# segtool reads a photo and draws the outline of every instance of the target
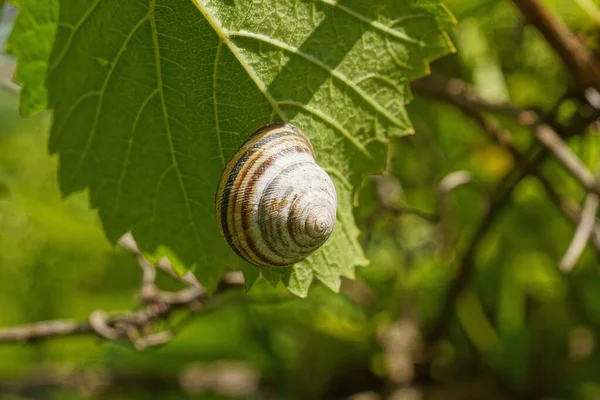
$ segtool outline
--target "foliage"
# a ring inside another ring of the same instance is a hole
[[[49,59],[52,48],[52,40],[55,35],[58,5],[54,0],[39,2],[31,0],[10,1],[22,11],[16,21],[10,37],[6,45],[6,50],[20,60],[15,75],[15,81],[23,86],[20,101],[20,111],[22,116],[28,116],[46,109],[47,103],[46,73]]]
[[[369,267],[356,269],[356,280],[343,279],[339,295],[326,288],[338,286],[323,273],[307,299],[298,299],[260,278],[248,294],[234,291],[215,296],[216,303],[191,320],[180,314],[163,324],[175,330],[170,344],[141,353],[92,336],[62,338],[42,343],[0,343],[0,396],[110,399],[129,398],[230,398],[186,383],[204,381],[196,374],[204,366],[229,361],[242,362],[261,376],[258,392],[243,398],[338,399],[366,390],[386,394],[397,389],[396,398],[451,399],[565,399],[592,400],[600,397],[600,289],[598,252],[589,244],[569,274],[557,268],[573,236],[576,224],[564,215],[535,174],[518,182],[485,234],[476,235],[490,208],[514,173],[524,168],[505,146],[499,145],[478,122],[447,102],[418,94],[399,115],[408,115],[416,134],[391,140],[385,176],[364,178],[354,196],[347,190],[345,213],[357,222],[361,247],[336,256],[370,260]],[[25,120],[18,117],[17,96],[0,88],[0,327],[51,319],[74,318],[85,321],[92,310],[132,310],[137,304],[131,295],[141,285],[139,269],[131,256],[107,243],[104,232],[115,240],[130,223],[111,231],[99,185],[103,177],[120,171],[121,158],[101,170],[89,164],[79,172],[65,164],[65,152],[46,112]],[[448,0],[444,2],[458,21],[448,33],[458,52],[432,64],[434,76],[464,80],[488,101],[527,108],[564,127],[589,109],[554,50],[535,28],[526,24],[510,0]],[[85,86],[84,75],[105,77],[123,37],[141,19],[109,0],[101,1],[98,10],[115,16],[113,25],[90,24],[91,31],[71,40],[78,50],[63,56],[72,62],[68,73],[56,71],[50,89],[52,103],[58,110],[58,90],[64,92],[63,109],[91,87]],[[379,164],[369,166],[349,150],[334,154],[325,144],[340,142],[336,135],[319,137],[318,123],[299,112],[289,119],[303,126],[321,150],[319,160],[348,173],[356,184],[360,174],[382,168],[385,152],[373,150]],[[598,48],[597,1],[550,0],[543,3],[592,49]],[[105,96],[132,90],[105,105],[114,119],[103,123],[96,153],[101,161],[122,144],[125,131],[110,130],[108,124],[131,120],[137,87],[110,87]],[[148,97],[156,87],[156,63],[152,62],[152,24],[148,22],[134,39],[146,50],[132,51],[114,78],[125,80],[149,58],[149,72],[136,76],[141,87],[150,83]],[[551,156],[536,166],[563,200],[580,208],[586,192]],[[484,119],[511,135],[514,147],[522,153],[539,148],[530,127],[508,114],[482,111]],[[600,174],[600,138],[596,124],[565,140],[590,171]],[[438,339],[428,340],[474,239],[480,240],[473,254],[473,269],[460,296],[452,300],[450,318]],[[311,25],[321,41],[340,43],[341,60],[366,68],[349,42],[353,30]],[[274,92],[283,99],[294,86],[317,78],[319,72],[291,56],[285,59],[293,81]],[[73,114],[72,139],[88,140],[93,120],[83,109]],[[440,182],[457,171],[470,174],[473,182],[440,196]],[[322,108],[345,121],[351,115],[364,119],[364,102]],[[160,144],[161,105],[159,100],[142,132]],[[270,65],[269,47],[235,39],[235,47],[267,55],[262,59],[246,57],[257,65]],[[60,15],[68,26],[86,11],[90,3],[75,2]],[[144,156],[143,148],[135,146],[144,173],[161,166],[161,156]],[[99,212],[88,210],[88,193],[75,193],[63,200],[58,185],[67,190],[88,187]],[[228,110],[247,135],[252,130],[249,112]],[[218,44],[188,63],[203,61],[212,68]],[[167,24],[170,10],[163,8],[157,26],[184,32],[181,26]],[[159,271],[158,285],[168,290],[181,285]],[[188,122],[201,120],[181,103],[174,104]],[[144,192],[156,181],[132,181],[130,190]],[[143,213],[144,205],[132,200],[126,211]],[[60,157],[46,155],[45,144],[49,139]],[[232,63],[229,76],[242,76],[241,66]],[[67,42],[69,28],[58,29],[59,41]],[[323,86],[312,86],[317,92],[305,102],[318,101]],[[77,173],[75,182],[65,186],[65,173]],[[181,202],[176,185],[170,184],[172,200]],[[92,52],[91,42],[106,44],[101,53]],[[190,47],[200,41],[188,25]],[[75,67],[91,58],[86,75]],[[420,62],[410,79],[422,74],[426,65]],[[290,289],[304,295],[307,285],[298,284]],[[69,375],[80,380],[58,379],[44,387],[53,377]],[[200,11],[192,5],[181,21]],[[165,226],[186,226],[179,217]],[[186,251],[170,245],[172,238],[163,241],[180,255]],[[224,75],[221,88],[235,84]],[[174,86],[189,97],[192,88]],[[371,2],[340,2],[358,7]],[[444,40],[435,51],[440,54],[448,43]],[[332,1],[315,2],[325,10]],[[59,162],[63,166],[59,180],[55,178]],[[180,257],[185,264],[198,255]],[[214,280],[225,268],[215,267]],[[422,1],[396,3],[420,6]],[[178,70],[168,61],[160,66]],[[174,40],[168,51],[180,49]],[[89,107],[98,106],[91,94]],[[168,91],[170,102],[179,95]],[[145,244],[152,251],[155,238]],[[175,71],[168,79],[182,78]],[[202,264],[195,269],[202,278]]]
[[[113,242],[130,230],[141,247],[152,253],[155,260],[165,255],[181,270],[190,265],[204,284],[213,288],[225,270],[242,269],[242,263],[219,236],[214,213],[214,196],[222,169],[242,142],[256,127],[273,120],[291,121],[309,134],[322,165],[334,179],[340,201],[337,229],[322,250],[284,273],[284,283],[295,293],[305,297],[314,275],[333,290],[339,291],[341,276],[354,277],[354,266],[366,263],[358,242],[352,214],[352,193],[364,174],[383,170],[386,141],[412,130],[403,106],[408,98],[407,82],[425,73],[427,61],[449,51],[451,47],[442,27],[452,21],[438,1],[402,3],[387,1],[377,7],[361,1],[328,2],[264,1],[256,4],[181,0],[173,2],[151,1],[145,5],[114,0],[85,3],[62,0],[56,25],[58,35],[45,35],[39,52],[25,41],[22,25],[53,7],[56,2],[23,4],[11,42],[15,53],[30,51],[47,60],[46,48],[53,47],[47,77],[53,120],[49,149],[60,154],[60,185],[65,195],[89,187],[92,208],[98,208],[108,238]],[[32,63],[21,54],[17,78],[29,90],[42,92],[39,71],[25,71]],[[21,107],[31,111],[45,104],[42,97],[34,107],[26,96]],[[256,268],[245,266],[249,283]]]

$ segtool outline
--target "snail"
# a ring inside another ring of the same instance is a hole
[[[242,258],[254,265],[273,268],[289,266],[304,259],[324,244],[333,231],[336,218],[337,196],[333,182],[326,172],[316,164],[314,150],[307,136],[298,128],[290,124],[272,123],[261,127],[241,146],[226,166],[221,177],[216,197],[216,214],[220,232],[231,248]]]

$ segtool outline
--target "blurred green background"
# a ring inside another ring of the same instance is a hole
[[[432,325],[443,305],[445,291],[453,278],[460,257],[485,211],[487,195],[514,166],[510,154],[487,139],[481,128],[450,105],[418,97],[408,106],[417,134],[393,143],[387,177],[366,179],[358,197],[356,213],[370,266],[359,270],[357,282],[346,281],[339,296],[318,284],[306,300],[291,298],[260,280],[250,294],[228,293],[217,308],[178,325],[172,343],[142,352],[88,335],[36,343],[0,344],[0,399],[138,399],[221,398],[292,399],[346,398],[375,399],[384,392],[396,399],[600,399],[600,280],[599,255],[589,246],[570,275],[557,269],[576,227],[558,211],[534,177],[526,178],[512,194],[508,205],[477,250],[475,277],[459,300],[448,329],[436,343],[425,343],[417,338]],[[18,92],[0,85],[0,327],[64,318],[86,319],[93,310],[117,311],[135,309],[141,273],[132,255],[110,246],[103,234],[95,212],[88,211],[87,193],[61,199],[56,180],[57,158],[46,153],[49,114],[21,120],[17,111]],[[571,79],[540,33],[525,24],[510,0],[446,0],[458,22],[451,36],[458,52],[433,64],[433,74],[465,80],[486,98],[549,112],[560,101],[559,115],[567,120],[577,109],[577,103],[559,100],[571,89]],[[595,51],[600,47],[600,0],[553,0],[544,2]],[[452,191],[440,224],[407,212],[382,213],[382,199],[397,208],[435,215],[438,185],[443,178],[454,171],[466,171],[478,182]],[[569,140],[569,145],[595,174],[600,172],[600,134],[593,126],[586,134]],[[581,205],[585,193],[554,161],[548,161],[541,168],[563,196]],[[524,150],[533,141],[530,132],[509,119],[497,118]],[[159,273],[159,286],[170,289],[179,287],[172,279]],[[0,79],[8,73],[9,57],[1,55]],[[11,12],[7,12],[0,33],[6,34]]]

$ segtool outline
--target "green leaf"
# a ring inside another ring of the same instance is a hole
[[[285,271],[283,271],[278,269],[262,267],[259,269],[262,277],[267,281],[274,287],[276,287],[282,279],[282,277]]]
[[[355,266],[367,263],[357,239],[358,233],[352,213],[353,192],[364,175],[384,170],[388,139],[413,132],[403,104],[410,100],[408,81],[427,73],[427,61],[453,50],[443,28],[454,21],[438,0],[407,1],[385,0],[260,1],[156,0],[141,2],[110,0],[87,2],[60,0],[60,17],[48,74],[51,108],[55,109],[49,148],[60,155],[60,185],[65,195],[89,187],[92,207],[97,208],[108,237],[114,243],[123,232],[132,231],[140,247],[156,258],[167,254],[176,265],[194,268],[201,282],[212,288],[225,270],[242,268],[243,264],[218,235],[213,203],[217,185],[223,166],[249,134],[264,123],[279,119],[296,124],[309,136],[317,152],[317,160],[333,178],[339,197],[338,222],[330,240],[313,256],[285,272],[283,281],[292,292],[304,297],[314,277],[338,291],[341,275],[353,277]]]
[[[20,113],[25,116],[34,114],[47,108],[48,100],[48,95],[45,83],[48,62],[52,49],[53,39],[55,35],[58,12],[58,0],[10,0],[19,10],[12,32],[6,44],[6,51],[17,57],[19,61],[16,68],[14,80],[23,86],[20,101]]]
[[[299,263],[299,264],[287,270],[282,280],[290,291],[294,294],[300,297],[307,297],[308,291],[313,279],[313,273],[309,266],[306,265],[306,263]]]

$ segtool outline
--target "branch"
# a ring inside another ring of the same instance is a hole
[[[594,232],[596,225],[596,216],[600,203],[600,197],[594,193],[590,193],[586,198],[578,227],[571,243],[568,249],[560,263],[560,267],[562,271],[567,272],[573,268],[583,252],[587,242]]]
[[[536,174],[536,177],[541,184],[550,199],[562,213],[566,217],[576,224],[580,224],[583,218],[581,210],[571,202],[564,199],[561,195],[557,193],[550,182],[541,174]],[[595,224],[592,230],[591,238],[597,250],[600,251],[600,225]]]
[[[20,90],[20,86],[13,82],[13,78],[15,69],[15,63],[11,60],[4,57],[0,54],[0,89],[5,88],[17,94]]]
[[[537,139],[548,148],[566,169],[586,190],[600,194],[600,188],[594,176],[572,151],[568,147],[558,134],[549,125],[537,123],[541,119],[532,111],[515,108],[505,104],[488,102],[480,97],[470,86],[458,80],[449,80],[437,77],[422,79],[411,84],[414,91],[423,95],[443,100],[455,106],[467,116],[476,121],[483,129],[487,133],[503,147],[509,150],[517,162],[522,162],[523,156],[518,148],[513,145],[511,135],[483,116],[482,111],[490,110],[506,112],[517,118],[520,123],[534,127],[534,132]],[[594,114],[592,118],[596,119],[598,114]],[[591,118],[588,123],[593,122]]]
[[[412,86],[416,93],[444,101],[453,105],[480,125],[490,138],[509,151],[516,162],[522,165],[528,163],[525,155],[514,145],[510,133],[490,121],[483,115],[482,111],[498,111],[510,114],[519,120],[523,124],[532,126],[536,133],[536,138],[546,146],[558,158],[561,163],[586,189],[595,192],[599,191],[597,182],[592,174],[578,158],[570,150],[558,134],[548,125],[537,125],[540,119],[534,111],[520,109],[500,103],[491,103],[483,99],[467,84],[459,80],[450,80],[432,76],[413,82]],[[563,199],[553,188],[551,184],[536,167],[530,165],[531,172],[540,182],[550,198],[560,211],[578,225],[582,219],[581,212],[577,207]],[[597,114],[593,114],[587,119],[582,121],[576,120],[573,124],[573,129],[577,132],[564,132],[571,136],[586,128],[593,120],[597,118]],[[592,232],[592,238],[597,249],[600,250],[600,226],[594,224]]]
[[[552,14],[547,8],[543,6],[539,0],[513,0],[527,21],[535,27],[545,38],[561,59],[566,67],[575,79],[580,87],[584,90],[591,86],[600,92],[600,65],[597,59],[591,51],[574,35],[569,30],[561,21],[556,18]]]
[[[483,115],[481,111],[492,111],[506,113],[518,119],[522,124],[534,127],[537,139],[542,142],[587,190],[597,192],[597,184],[593,176],[550,127],[540,123],[541,119],[535,112],[516,108],[506,104],[489,102],[483,99],[470,87],[458,80],[429,77],[412,83],[412,87],[415,92],[445,101],[453,105],[480,125],[487,134],[501,146],[507,149],[516,161],[517,165],[498,186],[501,190],[483,218],[462,258],[457,275],[448,289],[442,310],[426,337],[427,343],[432,343],[441,338],[452,316],[456,299],[468,284],[474,268],[476,252],[480,242],[492,226],[494,221],[503,209],[514,187],[527,175],[532,174],[538,177],[546,190],[552,193],[551,199],[558,200],[563,212],[580,225],[580,230],[586,229],[579,237],[586,233],[584,244],[592,234],[596,245],[600,250],[600,229],[595,222],[595,218],[584,217],[576,208],[570,206],[557,195],[538,169],[537,164],[547,156],[548,152],[540,152],[532,159],[520,151],[513,143],[512,136]],[[578,135],[598,116],[594,113],[589,120],[574,121],[572,127]],[[582,220],[587,221],[581,228]]]
[[[154,331],[155,323],[168,319],[171,315],[180,310],[184,310],[193,314],[199,312],[204,306],[210,297],[204,288],[199,285],[195,279],[181,279],[191,285],[176,292],[160,291],[154,282],[156,275],[156,269],[140,252],[132,237],[126,236],[121,241],[125,248],[135,255],[143,271],[143,282],[140,291],[140,301],[143,306],[141,310],[124,312],[109,316],[103,311],[95,311],[91,313],[87,321],[63,320],[55,320],[38,322],[15,327],[0,329],[0,343],[15,342],[28,342],[86,334],[93,334],[108,340],[129,342],[138,350],[163,344],[171,340],[173,334],[169,331]],[[243,287],[244,283],[238,274],[233,273],[225,276],[219,285],[217,293],[232,289]],[[175,272],[163,267],[170,274]]]
[[[88,323],[81,323],[71,320],[55,320],[35,323],[27,325],[19,326],[0,330],[0,342],[15,341],[30,341],[34,339],[41,339],[51,337],[89,333],[94,331]]]
[[[133,342],[136,348],[140,349],[149,346],[140,346],[148,341],[139,342],[132,337],[133,330],[138,331],[159,320],[168,318],[174,312],[181,309],[186,309],[196,313],[209,296],[204,289],[194,288],[186,288],[179,292],[171,293],[138,311],[127,312],[108,317],[101,310],[91,313],[88,321],[60,320],[39,322],[0,330],[0,342],[29,341],[92,333],[109,340],[128,338]]]
[[[131,233],[127,233],[119,239],[119,245],[132,254],[136,256],[138,262],[143,269],[147,270],[149,266],[153,272],[157,268],[161,269],[176,279],[193,286],[201,287],[194,274],[190,271],[187,272],[180,276],[166,257],[161,258],[156,265],[153,265],[148,261],[140,250],[136,242]],[[148,271],[144,272],[148,274]]]
[[[488,210],[475,231],[467,248],[464,252],[458,268],[458,272],[446,293],[441,311],[433,325],[425,336],[426,343],[431,344],[436,342],[442,337],[451,318],[454,310],[456,300],[466,287],[470,281],[475,265],[476,252],[481,242],[489,231],[507,204],[513,190],[529,173],[529,167],[535,165],[543,159],[545,153],[538,153],[531,162],[521,169],[517,167],[507,174],[499,186],[504,188],[493,201]]]
[[[539,125],[535,130],[536,138],[541,142],[553,153],[556,158],[566,169],[587,191],[600,194],[600,190],[597,182],[594,176],[579,158],[571,151],[563,140],[548,125]]]
[[[477,91],[459,79],[449,79],[433,75],[427,77],[411,82],[411,88],[418,93],[430,97],[441,99],[454,105],[466,113],[480,121],[480,111],[502,113],[513,117],[519,121],[522,125],[532,125],[540,119],[534,110],[528,110],[516,107],[504,102],[496,102],[485,99],[478,94]]]

